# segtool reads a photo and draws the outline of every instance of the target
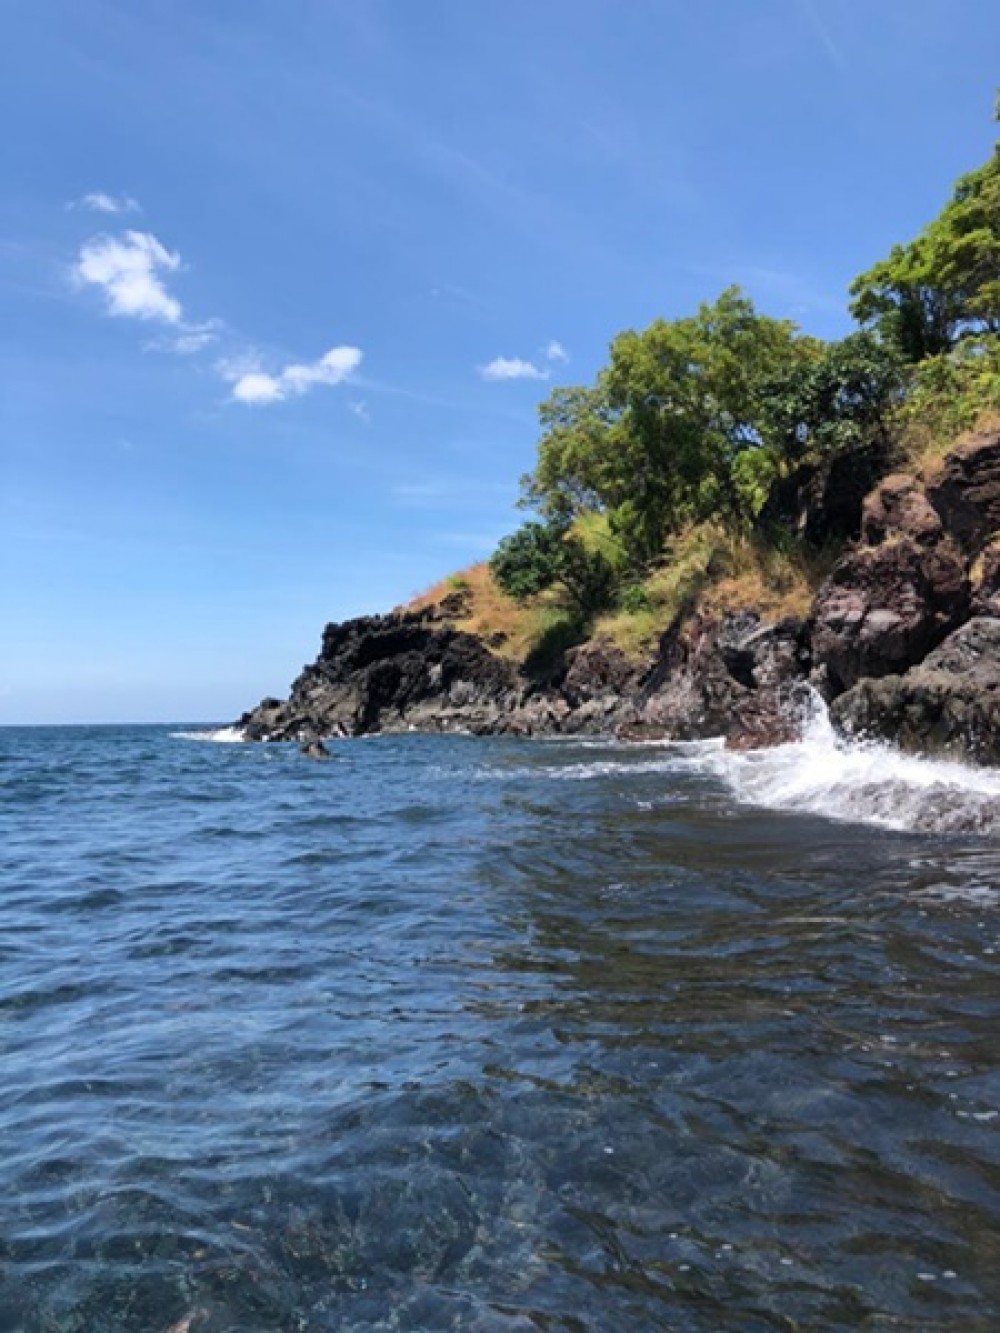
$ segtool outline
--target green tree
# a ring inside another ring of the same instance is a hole
[[[612,566],[598,550],[591,548],[572,531],[565,520],[550,520],[544,523],[529,521],[500,542],[490,561],[491,573],[498,586],[506,593],[519,601],[526,601],[551,588],[559,589],[575,618],[585,621],[608,605],[613,596],[616,580]]]
[[[594,507],[607,513],[612,531],[627,545],[633,564],[639,568],[659,555],[666,535],[686,522],[721,513],[734,519],[751,517],[756,503],[747,480],[757,473],[773,474],[774,464],[764,432],[765,385],[818,355],[819,343],[800,336],[792,323],[759,316],[749,298],[731,287],[712,305],[703,305],[695,316],[670,322],[659,319],[642,332],[626,331],[613,341],[609,361],[593,388],[559,389],[543,406],[538,465],[524,485],[524,501],[550,517],[571,517]]]
[[[881,450],[888,446],[893,412],[902,399],[905,378],[903,365],[896,350],[865,330],[824,346],[810,360],[804,360],[764,386],[763,432],[775,456],[794,464],[807,458],[821,462],[849,452],[870,448]]]
[[[1000,145],[996,145],[990,158],[979,168],[959,179],[944,210],[910,244],[894,246],[889,256],[858,277],[851,286],[852,312],[861,323],[872,327],[908,361],[916,362],[948,351],[967,334],[1000,333]]]

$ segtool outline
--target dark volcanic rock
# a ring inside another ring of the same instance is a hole
[[[799,692],[811,666],[804,623],[791,618],[775,625],[763,623],[755,612],[739,612],[716,618],[697,615],[685,624],[675,623],[662,638],[659,658],[648,675],[637,699],[636,719],[621,733],[635,739],[665,734],[682,740],[723,735],[742,748],[791,740],[799,731]]]
[[[994,544],[988,548],[973,572],[972,585],[972,616],[1000,617],[1000,544]]]
[[[396,613],[327,625],[319,658],[299,675],[285,704],[269,698],[239,721],[247,739],[309,739],[327,736],[424,727],[428,729],[488,729],[520,702],[522,687],[513,666],[491,654],[478,638],[440,625],[432,613]]]
[[[830,542],[857,538],[861,527],[863,502],[884,467],[879,451],[864,453],[851,453],[822,464],[804,465],[776,484],[760,517],[763,528],[774,526],[789,529],[812,546],[821,547]]]
[[[641,668],[614,644],[605,638],[598,637],[570,651],[567,655],[567,669],[558,690],[568,709],[561,729],[574,732],[607,733],[615,730],[634,716],[633,700],[641,675]]]
[[[840,693],[865,676],[877,677],[902,672],[920,660],[969,614],[969,588],[963,561],[946,541],[927,549],[908,536],[871,548],[860,548],[842,559],[817,595],[812,614],[812,655],[831,697]]]
[[[918,479],[906,474],[895,474],[884,479],[865,499],[862,509],[861,531],[862,541],[869,545],[877,545],[892,537],[906,536],[919,545],[933,545],[943,536],[944,528],[939,516],[927,497],[924,487]]]
[[[866,678],[834,703],[830,712],[835,725],[848,735],[886,739],[905,749],[994,764],[1000,762],[1000,618],[974,618],[951,635],[919,665],[903,675],[895,675],[876,680]]]
[[[940,516],[946,530],[969,553],[976,554],[994,533],[1000,530],[1000,429],[994,428],[976,434],[946,457],[939,474],[927,487],[929,500]]]

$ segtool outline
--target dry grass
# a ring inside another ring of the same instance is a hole
[[[973,427],[956,435],[940,432],[925,422],[910,422],[902,432],[900,440],[901,463],[899,470],[913,473],[925,482],[932,480],[941,469],[944,459],[950,452],[970,439],[978,432],[991,429],[1000,429],[1000,412],[988,410],[980,414]]]
[[[416,610],[438,604],[457,591],[467,593],[469,611],[467,615],[453,621],[455,628],[479,636],[499,655],[519,662],[524,661],[560,613],[551,600],[542,596],[529,606],[523,606],[502,592],[492,578],[487,562],[481,562],[453,574],[411,600],[405,609]]]
[[[808,555],[797,549],[783,550],[748,536],[733,534],[720,525],[709,523],[692,528],[671,542],[663,561],[638,588],[632,590],[631,610],[617,610],[598,618],[591,632],[608,637],[630,656],[641,660],[654,649],[660,636],[678,614],[693,608],[717,612],[754,609],[767,619],[806,614],[818,586],[829,571],[839,551]],[[498,655],[522,663],[539,647],[562,633],[567,617],[555,594],[546,594],[523,606],[502,592],[492,578],[486,561],[457,572],[412,599],[405,609],[415,610],[438,604],[455,592],[466,592],[468,613],[452,622],[456,628],[480,636]]]
[[[647,656],[664,630],[677,616],[691,610],[718,612],[754,609],[766,620],[807,614],[817,588],[829,572],[839,552],[835,550],[809,555],[797,549],[784,550],[744,535],[734,534],[715,524],[704,524],[689,530],[672,543],[664,563],[652,573],[636,594],[637,609],[612,613],[599,620],[594,631],[610,638],[631,657]]]

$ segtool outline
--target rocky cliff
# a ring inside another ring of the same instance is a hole
[[[749,747],[785,742],[797,734],[811,688],[827,697],[836,723],[847,734],[876,736],[907,748],[1000,763],[1000,546],[992,544],[1000,528],[1000,430],[976,435],[948,455],[933,479],[897,474],[883,479],[864,499],[856,528],[861,534],[817,592],[809,617],[767,624],[753,608],[721,614],[697,606],[665,627],[655,653],[636,662],[600,637],[568,652],[559,667],[540,680],[453,624],[462,612],[460,593],[422,611],[404,611],[326,626],[319,657],[298,676],[286,700],[266,699],[238,722],[248,740],[301,740],[399,730],[462,730],[477,734],[614,733],[633,738],[724,736],[732,746]]]

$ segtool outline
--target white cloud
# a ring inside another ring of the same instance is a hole
[[[546,358],[550,361],[555,361],[565,363],[570,360],[569,355],[563,345],[556,340],[551,340],[546,347],[545,354]]]
[[[244,375],[233,384],[232,395],[237,401],[252,405],[266,404],[280,400],[283,396],[280,380],[263,372],[253,372]]]
[[[114,196],[101,192],[92,192],[84,196],[69,207],[79,207],[108,214],[121,214],[132,213],[141,211],[140,205],[137,200],[128,195]]]
[[[167,250],[153,234],[129,230],[117,237],[102,235],[87,241],[81,249],[74,272],[78,281],[99,287],[104,294],[110,315],[160,321],[173,325],[181,324],[182,306],[166,289],[160,276],[160,271],[175,272],[180,266],[180,256]]]
[[[483,379],[496,382],[522,379],[545,380],[549,378],[549,372],[541,369],[531,362],[518,358],[497,357],[489,363],[479,367],[479,373]]]
[[[217,342],[225,329],[224,321],[215,317],[201,322],[182,322],[176,326],[177,332],[150,340],[143,345],[145,350],[173,353],[182,356],[194,355]]]
[[[223,325],[221,320],[213,318],[200,323],[185,324],[180,332],[171,342],[169,349],[181,355],[191,355],[200,351],[218,340]]]
[[[319,385],[334,386],[346,380],[360,365],[362,358],[360,349],[347,346],[339,346],[332,349],[314,362],[289,364],[275,375],[261,370],[255,358],[222,362],[218,367],[220,374],[232,384],[232,398],[247,405],[265,405],[298,396]]]

